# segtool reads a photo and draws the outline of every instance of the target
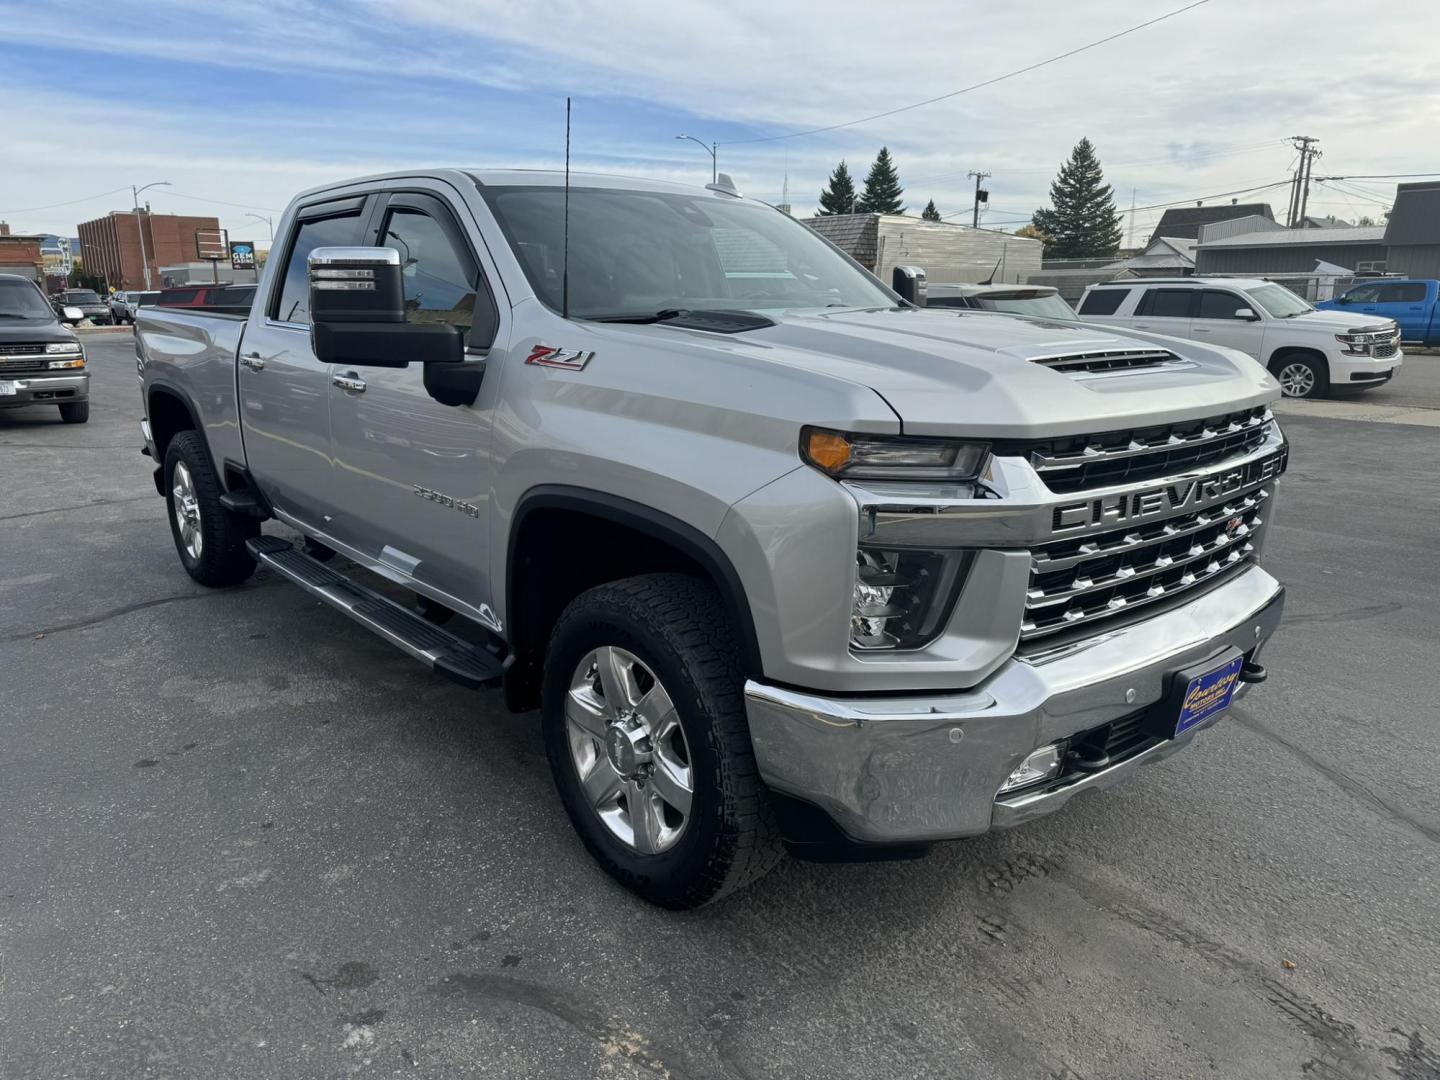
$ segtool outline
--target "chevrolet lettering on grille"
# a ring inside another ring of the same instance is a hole
[[[1092,529],[1103,529],[1134,521],[1142,521],[1205,507],[1278,476],[1284,471],[1288,454],[1288,444],[1267,457],[1205,477],[1176,480],[1159,487],[1137,492],[1125,492],[1061,504],[1053,509],[1052,534],[1067,535]]]

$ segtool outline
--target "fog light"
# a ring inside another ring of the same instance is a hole
[[[1063,757],[1061,744],[1051,744],[1034,751],[1013,771],[998,790],[1002,794],[1052,778],[1060,773]]]

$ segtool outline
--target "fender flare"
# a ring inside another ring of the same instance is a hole
[[[743,583],[727,555],[712,538],[681,520],[656,509],[622,497],[580,487],[545,484],[530,489],[520,498],[512,515],[506,551],[506,621],[517,636],[524,628],[516,624],[514,598],[519,595],[519,561],[516,557],[517,541],[526,519],[537,510],[556,509],[580,511],[644,533],[666,542],[701,568],[717,588],[738,638],[742,667],[748,676],[757,677],[764,671],[754,621]]]

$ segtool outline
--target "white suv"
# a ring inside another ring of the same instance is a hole
[[[1402,363],[1399,328],[1393,320],[1340,312],[1318,311],[1284,286],[1260,279],[1196,278],[1142,279],[1092,285],[1083,296],[1077,312],[1084,322],[1106,323],[1238,349],[1264,364],[1278,379],[1286,397],[1316,397],[1342,389],[1364,389],[1386,383]]]

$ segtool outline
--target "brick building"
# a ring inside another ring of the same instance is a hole
[[[143,224],[145,256],[150,268],[150,288],[160,288],[161,278],[158,267],[193,260],[197,257],[196,233],[219,230],[218,218],[152,214],[148,211],[113,211],[104,217],[80,224],[78,230],[81,243],[81,259],[87,274],[102,277],[108,286],[122,290],[146,289],[144,266],[142,262],[140,229]]]
[[[44,263],[41,252],[42,235],[13,235],[8,224],[0,221],[0,273],[17,274],[31,278],[44,287]]]

